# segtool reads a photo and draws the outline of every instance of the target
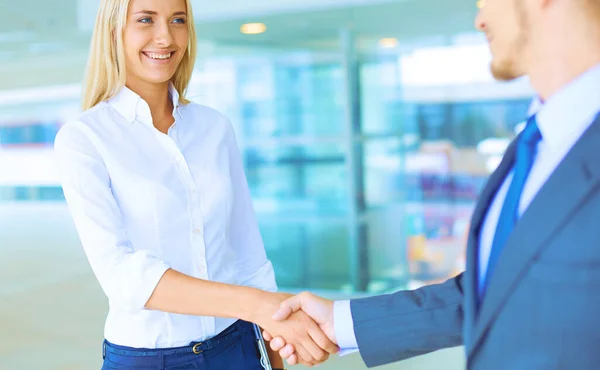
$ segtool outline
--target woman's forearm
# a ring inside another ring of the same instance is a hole
[[[203,280],[192,277],[170,269],[165,272],[145,306],[149,309],[181,314],[242,319],[246,321],[254,322],[259,314],[266,311],[275,312],[279,304],[285,297],[278,297],[279,294],[262,291],[258,289]]]
[[[171,269],[167,269],[144,307],[150,309],[181,314],[230,318],[234,318],[258,324],[273,335],[285,338],[286,342],[292,344],[299,353],[299,357],[304,363],[313,365],[323,361],[327,353],[320,348],[315,342],[322,342],[327,344],[327,339],[315,322],[302,312],[296,312],[284,322],[274,321],[272,316],[279,308],[282,301],[290,297],[290,294],[265,292],[259,289],[213,282],[194,278]],[[270,351],[269,356],[274,367],[283,366],[283,361],[279,355]],[[330,354],[337,350],[336,345],[330,344]]]

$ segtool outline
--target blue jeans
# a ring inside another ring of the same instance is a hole
[[[254,335],[252,324],[240,320],[216,336],[204,342],[194,342],[187,346],[162,349],[153,349],[133,348],[115,345],[104,340],[103,353],[104,361],[102,370],[230,370],[263,370],[259,361],[259,354]]]

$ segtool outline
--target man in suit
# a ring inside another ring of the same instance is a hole
[[[493,58],[490,69],[498,80],[508,80],[527,75],[537,95],[525,128],[509,146],[501,163],[482,191],[473,214],[468,242],[466,271],[442,284],[370,298],[332,302],[304,292],[286,301],[276,315],[282,320],[293,310],[303,309],[318,322],[326,333],[342,350],[357,347],[365,363],[370,367],[400,360],[464,343],[468,369],[477,370],[585,370],[600,369],[600,117],[600,0],[485,0],[476,19],[476,27],[486,34]],[[274,338],[270,344],[292,363],[297,360],[292,347],[285,344],[284,338]]]

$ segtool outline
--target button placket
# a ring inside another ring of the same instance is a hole
[[[192,230],[191,231],[191,239],[192,249],[190,252],[193,258],[195,270],[199,273],[201,278],[208,279],[208,272],[206,267],[205,246],[203,237],[204,235],[203,225],[204,225],[203,217],[200,206],[200,201],[194,180],[186,160],[174,139],[169,135],[161,135],[161,138],[168,150],[176,160],[176,166],[188,192],[188,196],[190,201],[190,213]]]

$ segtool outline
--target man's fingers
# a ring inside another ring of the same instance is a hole
[[[293,347],[295,347],[299,362],[300,362],[305,365],[313,364],[315,360],[312,356],[310,351],[307,350],[304,346],[304,340],[302,343],[298,343],[298,344]]]
[[[320,327],[312,325],[308,327],[308,332],[311,338],[319,347],[325,351],[330,354],[334,354],[338,353],[339,349],[337,345],[329,340],[327,336]]]
[[[299,296],[294,296],[289,298],[281,303],[280,308],[273,316],[273,320],[278,321],[284,320],[288,318],[292,313],[297,311],[301,309],[301,300]]]
[[[305,321],[305,327],[306,333],[302,337],[302,344],[311,355],[313,359],[320,363],[328,359],[329,354],[322,349],[315,341],[312,337],[312,332],[316,336],[318,336],[320,332],[322,336],[323,334],[319,327],[313,321],[309,319],[311,321]]]

